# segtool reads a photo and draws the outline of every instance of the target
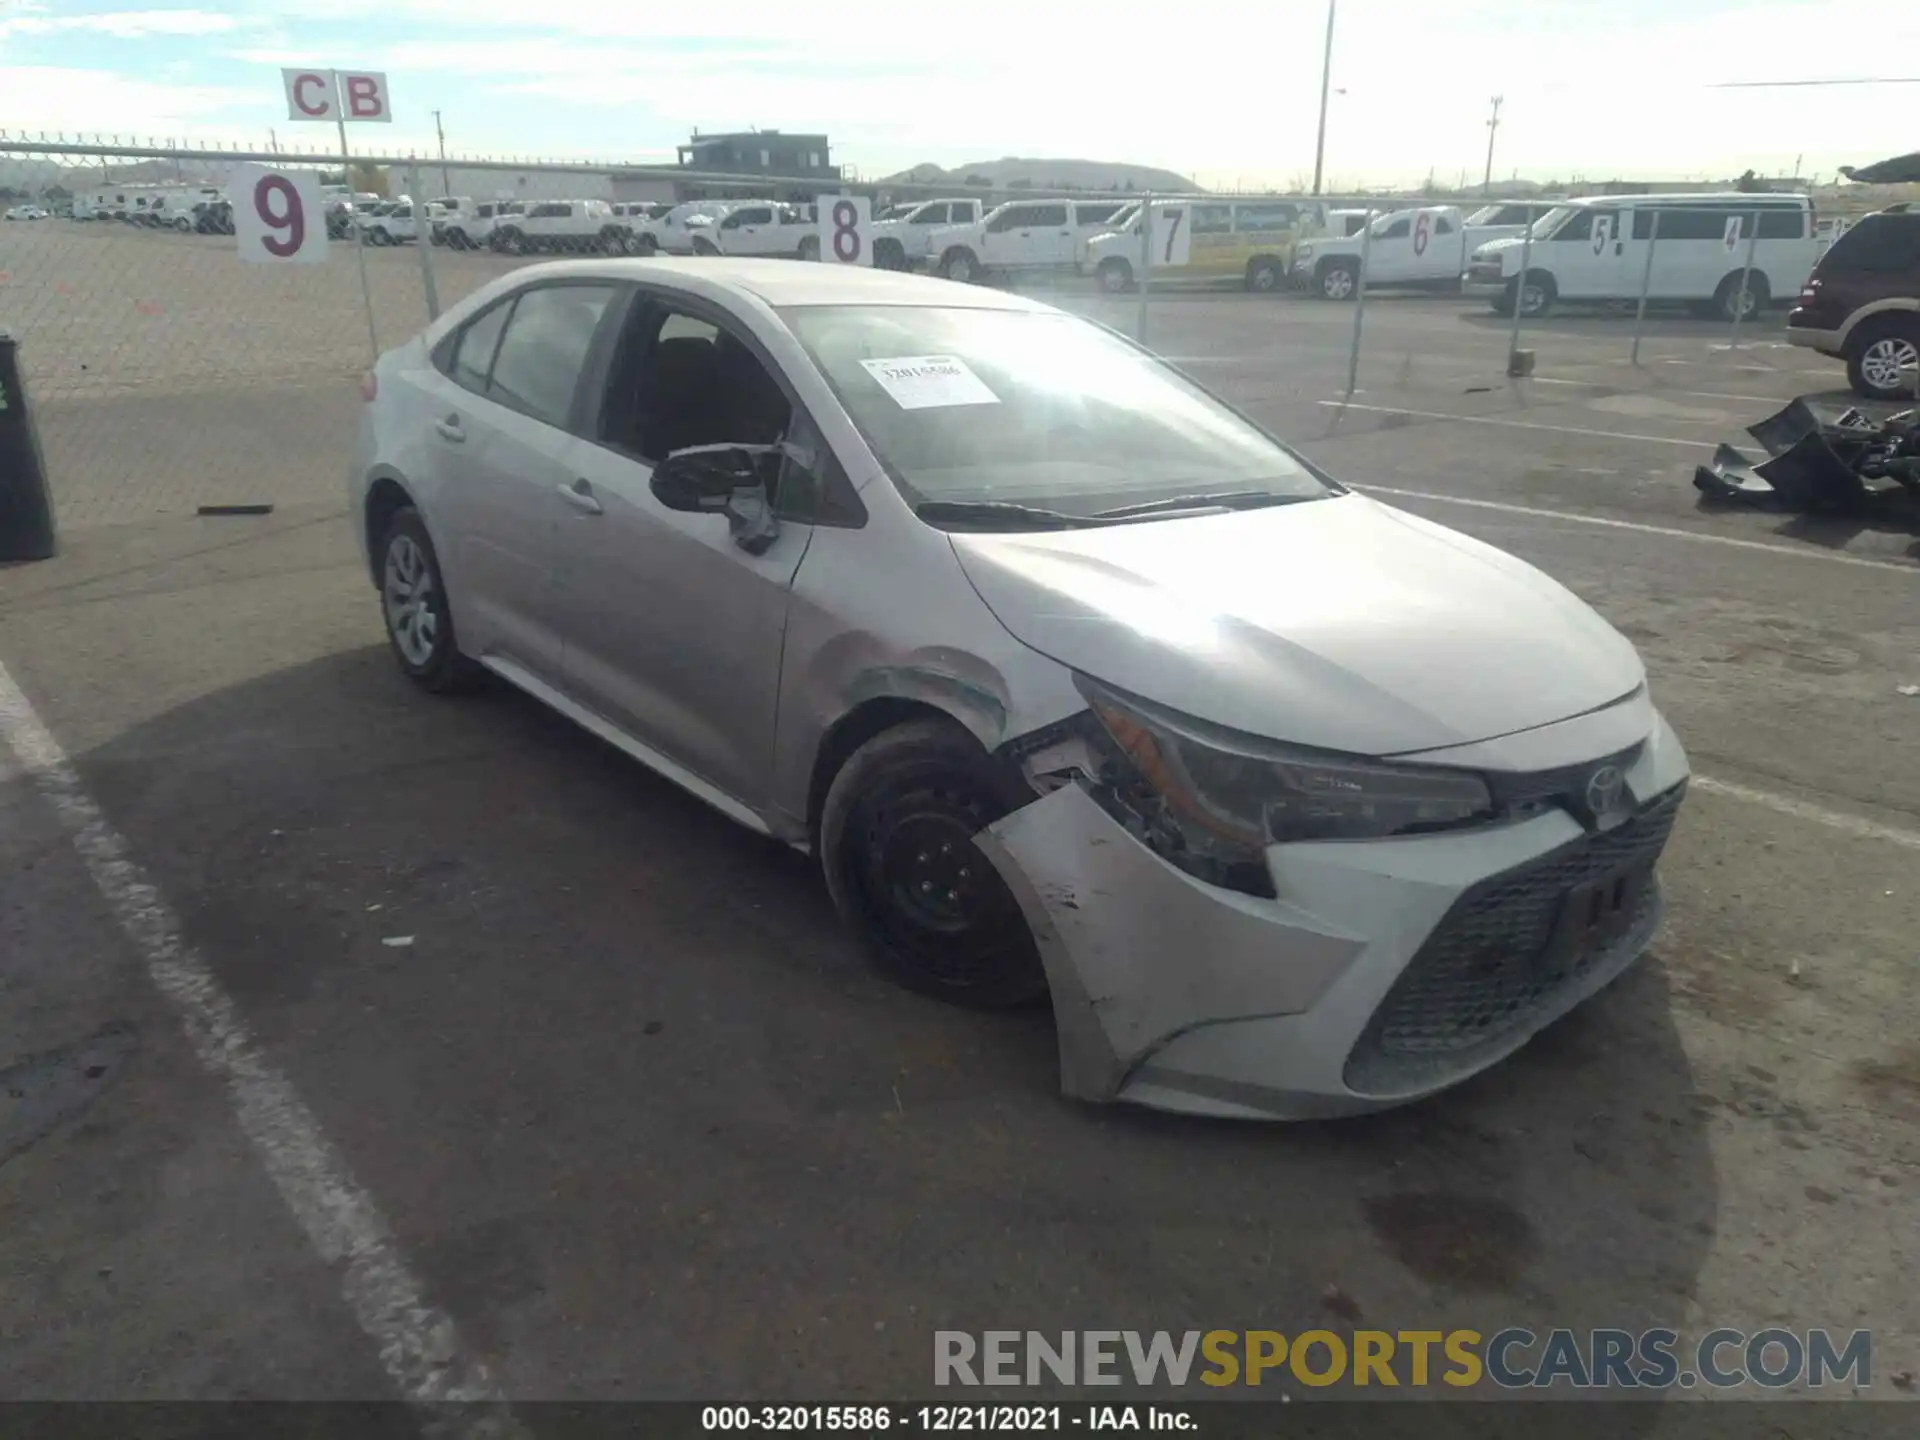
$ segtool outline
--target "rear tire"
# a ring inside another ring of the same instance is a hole
[[[1913,399],[1920,374],[1920,315],[1888,315],[1863,322],[1845,346],[1848,382],[1856,394],[1875,400],[1895,401]]]
[[[1256,293],[1271,293],[1280,289],[1284,281],[1284,272],[1278,261],[1270,257],[1259,257],[1250,262],[1246,271],[1245,284],[1247,290]]]
[[[975,283],[980,273],[977,259],[971,250],[963,246],[951,249],[942,256],[939,267],[940,276],[956,283]]]
[[[432,543],[417,509],[405,505],[391,514],[377,554],[383,615],[391,648],[404,674],[428,691],[444,694],[473,687],[485,674],[479,665],[458,650],[450,601]]]
[[[819,259],[820,251],[820,244],[818,236],[810,235],[802,238],[798,246],[797,255],[800,260],[813,263]],[[876,252],[876,261],[880,258]]]
[[[998,767],[966,730],[945,718],[911,721],[865,742],[845,763],[831,784],[823,806],[818,846],[829,891],[844,921],[860,936],[876,966],[906,988],[970,1007],[1000,1009],[1032,1003],[1047,994],[1046,976],[1024,914],[996,869],[971,841],[980,830],[1034,797]]]

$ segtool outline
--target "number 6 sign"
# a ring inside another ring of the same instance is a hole
[[[1416,256],[1423,256],[1428,247],[1433,227],[1433,213],[1428,211],[1421,211],[1416,214],[1413,232],[1413,251]]]
[[[869,237],[871,221],[871,202],[867,197],[833,196],[819,199],[819,258],[826,263],[871,266],[873,262]]]
[[[235,167],[228,190],[241,260],[250,262],[321,263],[327,258],[326,220],[316,172],[286,171],[250,164]]]

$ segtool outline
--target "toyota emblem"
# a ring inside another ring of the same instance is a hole
[[[1619,804],[1625,788],[1624,776],[1617,766],[1608,763],[1597,768],[1590,776],[1585,789],[1585,800],[1589,811],[1597,820],[1610,814]]]

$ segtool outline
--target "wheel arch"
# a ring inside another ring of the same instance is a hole
[[[1838,342],[1843,350],[1861,328],[1888,315],[1920,315],[1920,298],[1903,296],[1884,298],[1861,305],[1850,314],[1840,328]]]
[[[417,502],[398,473],[386,467],[379,467],[372,473],[362,507],[361,523],[370,579],[377,588],[381,582],[378,554],[378,543],[393,515],[400,509],[411,507],[418,509]]]

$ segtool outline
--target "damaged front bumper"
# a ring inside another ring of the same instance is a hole
[[[1251,1118],[1314,1118],[1385,1108],[1442,1090],[1495,1063],[1621,973],[1649,944],[1663,908],[1653,868],[1670,831],[1688,773],[1684,751],[1659,717],[1624,774],[1637,808],[1613,828],[1592,833],[1562,808],[1470,831],[1383,840],[1278,845],[1265,852],[1278,899],[1215,887],[1167,863],[1127,831],[1078,784],[1067,784],[998,821],[975,838],[1021,904],[1047,971],[1058,1032],[1063,1092],[1089,1101],[1125,1100],[1167,1110]]]

